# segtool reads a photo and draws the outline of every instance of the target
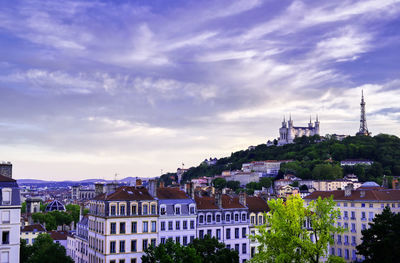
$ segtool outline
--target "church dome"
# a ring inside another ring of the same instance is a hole
[[[46,212],[57,211],[66,211],[65,207],[61,202],[57,200],[53,200],[52,202],[47,205],[45,210]]]
[[[361,185],[361,187],[379,187],[379,185],[375,182],[374,182],[368,181],[370,182],[366,182]]]

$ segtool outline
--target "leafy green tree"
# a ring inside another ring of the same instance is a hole
[[[21,213],[26,213],[26,202],[23,202],[21,205]]]
[[[195,239],[189,246],[195,249],[198,254],[202,256],[202,263],[212,263],[216,262],[223,263],[239,263],[239,258],[238,253],[234,250],[226,248],[224,243],[220,243],[215,237],[212,238],[207,235],[202,239]]]
[[[32,251],[32,246],[27,245],[26,240],[24,239],[20,239],[20,262],[28,262],[29,257],[31,256],[33,252]]]
[[[400,214],[391,212],[390,208],[387,206],[381,214],[377,214],[371,223],[369,223],[369,228],[362,231],[362,243],[356,247],[358,251],[358,254],[363,255],[366,263],[373,262],[380,262],[385,263],[394,262],[398,262],[400,258],[400,250],[398,249],[400,246]]]
[[[315,166],[312,172],[312,175],[313,179],[319,180],[326,179],[330,180],[342,178],[343,177],[343,173],[341,167],[338,165],[324,164],[320,164]]]
[[[215,179],[214,179],[212,183],[215,188],[221,190],[226,187],[227,183],[225,179],[223,178],[217,178]]]
[[[73,259],[66,255],[66,251],[64,247],[59,244],[53,242],[52,238],[47,234],[39,234],[35,240],[34,244],[30,246],[26,246],[26,243],[21,242],[21,251],[20,249],[21,261],[23,263],[73,263]]]
[[[272,185],[272,178],[267,177],[263,177],[261,178],[260,178],[259,182],[261,186],[261,187],[268,188]]]
[[[183,263],[187,262],[200,263],[202,262],[202,258],[196,251],[193,247],[186,246],[182,246],[178,243],[173,242],[173,241],[169,239],[165,244],[161,244],[157,247],[151,246],[145,250],[146,254],[141,257],[143,263],[152,263],[156,262],[163,263]]]
[[[226,186],[234,191],[236,191],[239,187],[240,189],[240,182],[238,181],[228,181]]]
[[[293,196],[289,196],[286,202],[281,199],[272,200],[268,202],[271,211],[266,215],[266,224],[258,227],[260,233],[252,237],[260,243],[259,250],[252,260],[252,262],[275,262],[279,263],[300,262],[319,262],[321,258],[327,255],[328,244],[333,244],[334,241],[331,235],[336,233],[340,233],[342,229],[333,225],[338,217],[339,211],[335,209],[335,203],[332,198],[318,199],[310,202],[309,206],[305,207],[303,201],[298,194]],[[309,221],[313,224],[311,230],[304,227],[304,224]],[[311,235],[314,241],[311,239]]]

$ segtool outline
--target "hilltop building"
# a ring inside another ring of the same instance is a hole
[[[278,139],[278,145],[283,145],[291,143],[293,143],[293,139],[304,136],[310,137],[309,136],[319,135],[320,133],[320,123],[317,115],[316,120],[313,125],[311,118],[310,117],[310,122],[309,122],[307,127],[296,127],[293,125],[293,121],[290,115],[290,118],[288,122],[285,121],[285,118],[283,119],[282,126],[279,130],[280,137]]]

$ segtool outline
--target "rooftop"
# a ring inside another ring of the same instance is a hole
[[[21,232],[44,232],[47,230],[40,224],[32,224],[34,225],[30,225],[24,226],[21,230]]]
[[[177,187],[168,187],[164,188],[158,188],[157,191],[157,195],[158,199],[189,199],[189,198],[184,191],[181,190]]]
[[[268,202],[263,199],[264,198],[252,196],[248,196],[246,199],[246,203],[248,208],[249,208],[249,212],[253,212],[255,213],[262,212],[266,212],[270,211],[270,209],[267,203]]]
[[[217,206],[216,202],[215,197],[210,197],[206,196],[200,197],[196,196],[195,198],[196,204],[198,209],[221,209]],[[243,206],[243,205],[239,203],[239,199],[238,197],[234,197],[224,194],[223,194],[221,198],[222,198],[222,209],[247,208]]]
[[[148,190],[144,187],[124,186],[120,186],[122,187],[117,188],[115,192],[101,194],[95,197],[94,200],[114,201],[123,200],[154,200],[154,198],[149,194]]]
[[[332,196],[334,200],[339,200],[360,201],[364,200],[369,201],[400,201],[400,190],[387,189],[371,190],[363,190],[358,189],[351,191],[351,195],[345,196],[345,190],[327,191],[315,191],[303,199],[310,200],[314,200],[318,198],[318,197],[325,198]]]

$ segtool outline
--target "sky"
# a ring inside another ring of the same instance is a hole
[[[185,168],[198,165],[204,158],[229,156],[233,152],[277,138],[283,117],[291,115],[295,126],[306,126],[310,117],[320,116],[321,135],[336,133],[354,135],[359,128],[361,89],[365,95],[368,127],[373,135],[381,133],[400,135],[400,0],[327,1],[251,0],[177,1],[0,1],[0,160],[13,162],[13,177],[52,180],[76,180],[90,178],[121,179],[129,176],[150,177],[158,176],[163,172],[173,172],[184,164]]]

